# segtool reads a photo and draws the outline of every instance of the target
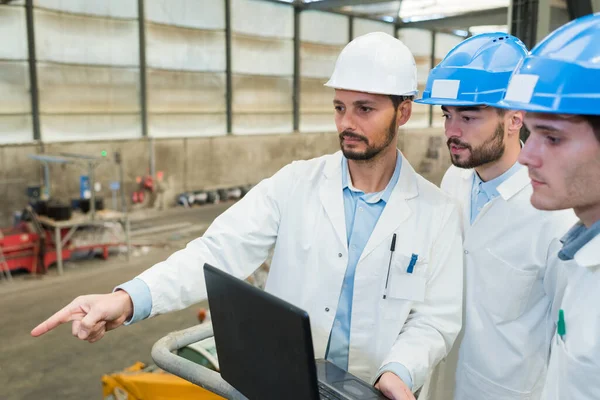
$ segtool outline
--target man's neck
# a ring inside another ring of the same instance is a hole
[[[600,221],[600,203],[595,203],[597,204],[591,206],[574,208],[574,211],[576,215],[587,228],[589,228],[596,222]]]
[[[348,165],[349,171],[352,181],[352,185],[356,188],[366,193],[372,193],[381,191],[386,188],[394,173],[398,155],[396,148],[392,146],[384,150],[372,159],[368,160],[348,160]]]
[[[512,147],[506,146],[505,152],[501,158],[494,162],[475,167],[475,170],[483,182],[488,182],[500,176],[510,169],[517,162],[520,150],[520,144],[519,147],[511,146]]]

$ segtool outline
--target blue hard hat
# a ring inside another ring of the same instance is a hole
[[[585,16],[572,21],[554,31],[535,47],[513,73],[504,99],[498,107],[536,112],[570,114],[600,115],[600,13]]]
[[[502,32],[481,34],[471,37],[456,45],[436,67],[430,72],[422,99],[416,100],[417,103],[436,105],[459,106],[488,105],[493,106],[502,99],[510,77],[515,68],[527,54],[527,48],[518,38]]]

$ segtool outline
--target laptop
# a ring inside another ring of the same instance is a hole
[[[214,335],[221,375],[225,380],[250,400],[319,400],[323,399],[360,400],[387,399],[382,394],[370,385],[326,360],[315,360],[309,318],[307,312],[206,263],[204,271]]]

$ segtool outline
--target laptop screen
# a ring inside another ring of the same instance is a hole
[[[222,377],[235,388],[251,400],[296,400],[318,400],[317,378],[308,313],[274,296],[205,263],[204,269],[209,303],[218,358]]]

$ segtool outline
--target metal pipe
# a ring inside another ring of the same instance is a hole
[[[348,33],[348,42],[352,41],[354,37],[354,16],[349,16]]]
[[[51,192],[50,174],[48,162],[43,162],[44,170],[44,188],[45,196],[41,196],[44,200],[48,200],[50,196]]]
[[[37,141],[41,140],[40,116],[39,107],[39,95],[37,73],[37,65],[35,41],[34,20],[34,11],[33,0],[26,0],[25,11],[26,9],[26,23],[28,47],[29,80],[30,81],[31,109],[33,132],[33,139]]]
[[[232,83],[232,40],[231,17],[231,7],[230,0],[224,0],[225,8],[225,23],[226,65],[226,118],[227,134],[233,134],[232,124],[233,126],[233,113],[232,106],[233,108]]]
[[[142,137],[148,137],[147,104],[147,76],[146,72],[147,68],[146,59],[146,43],[145,20],[145,13],[144,0],[138,0],[138,24],[139,46],[139,62],[140,84],[140,105]]]
[[[177,355],[174,352],[193,343],[195,343],[213,336],[212,326],[208,324],[206,325],[199,325],[180,331],[171,333],[156,342],[152,349],[151,356],[157,365],[164,370],[178,376],[203,388],[209,391],[231,400],[247,400],[247,398],[240,393],[223,379],[220,374]]]
[[[431,48],[430,65],[430,69],[434,68],[436,64],[436,56],[435,58],[436,50],[436,38],[437,34],[435,30],[431,30]],[[429,108],[429,127],[433,127],[433,107],[435,106],[430,105]]]
[[[156,177],[156,165],[155,144],[155,139],[150,137],[149,142],[149,174],[155,181]]]
[[[301,27],[301,20],[300,15],[301,9],[298,7],[294,7],[294,36],[293,57],[294,61],[293,80],[293,131],[295,132],[299,131],[300,119],[300,98],[301,94],[300,75],[301,74],[300,67]]]
[[[94,166],[92,161],[88,161],[88,170],[90,185],[90,191],[91,195],[90,202],[90,210],[91,220],[95,220],[96,207],[95,206],[95,179],[94,170],[95,166]]]
[[[123,165],[123,161],[122,156],[120,151],[115,154],[115,160],[118,164],[119,176],[119,180],[120,184],[119,185],[121,201],[121,212],[125,213],[127,212],[127,208],[125,196],[124,174]]]

